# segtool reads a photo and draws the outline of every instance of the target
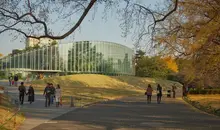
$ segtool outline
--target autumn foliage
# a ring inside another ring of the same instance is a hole
[[[169,57],[167,57],[163,58],[163,59],[166,64],[168,68],[169,69],[173,71],[174,72],[178,72],[178,67],[175,60],[173,58]]]
[[[196,82],[196,85],[201,87],[214,86],[220,86],[220,84],[218,81],[220,77],[220,43],[220,0],[180,0],[178,8],[176,12],[166,20],[166,22],[160,25],[160,30],[157,34],[155,38],[158,44],[162,49],[165,54],[181,59],[181,63],[178,64],[180,72],[184,77],[186,82]]]

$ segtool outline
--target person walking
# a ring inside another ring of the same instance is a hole
[[[151,103],[151,99],[153,90],[150,84],[148,84],[148,87],[146,91],[147,99],[147,103]]]
[[[24,97],[26,93],[26,89],[23,82],[21,82],[21,84],[18,89],[19,91],[19,100],[21,105],[23,105],[24,99]]]
[[[14,84],[17,88],[17,84],[19,79],[17,73],[14,77]]]
[[[43,95],[45,96],[45,107],[50,106],[50,102],[51,90],[50,83],[47,83],[47,86],[45,87]]]
[[[157,103],[160,104],[162,95],[162,88],[159,83],[157,86]]]
[[[8,78],[9,80],[9,85],[12,86],[13,77],[11,73]]]
[[[175,83],[172,87],[173,97],[174,99],[176,96],[176,87]]]
[[[60,85],[58,83],[55,91],[56,107],[59,107],[61,104],[60,105],[61,101],[61,92]]]
[[[52,83],[50,84],[51,90],[51,96],[50,94],[51,100],[51,104],[53,104],[55,95],[55,88]]]
[[[30,103],[30,104],[35,101],[34,100],[35,94],[34,89],[32,85],[30,85],[28,91],[27,96],[28,94],[28,100]]]

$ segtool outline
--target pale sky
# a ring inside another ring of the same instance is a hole
[[[78,28],[76,32],[70,37],[66,39],[61,41],[61,43],[67,43],[76,41],[87,40],[96,40],[114,42],[124,45],[129,46],[127,47],[133,48],[133,45],[135,41],[132,39],[131,35],[126,38],[122,38],[122,31],[120,27],[119,28],[120,23],[116,17],[115,15],[109,17],[107,21],[102,19],[103,16],[102,11],[102,6],[96,13],[95,18],[96,19],[92,20],[93,12],[90,12],[84,20],[80,27],[80,29]],[[5,34],[0,34],[0,42],[1,46],[0,49],[0,53],[2,53],[5,55],[9,53],[14,49],[22,49],[26,46],[25,45],[24,41],[20,38],[15,39],[17,40],[13,40],[13,37],[8,33],[3,33]],[[147,5],[153,5],[155,4],[155,0],[146,0]],[[63,29],[56,26],[55,28],[56,30]],[[74,39],[73,37],[74,34]]]

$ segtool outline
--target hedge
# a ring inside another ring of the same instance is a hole
[[[220,94],[220,89],[191,89],[189,92],[189,94]]]
[[[216,109],[208,105],[206,106],[201,105],[199,102],[195,101],[191,101],[190,98],[186,97],[183,97],[183,101],[184,99],[185,101],[193,106],[198,109],[210,114],[213,114],[220,117],[220,109]]]

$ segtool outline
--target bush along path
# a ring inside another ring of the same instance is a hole
[[[220,109],[216,109],[209,105],[205,105],[205,106],[200,104],[198,101],[192,101],[189,97],[185,96],[187,97],[183,97],[184,102],[185,101],[194,107],[198,109],[207,113],[215,115],[220,117]]]

